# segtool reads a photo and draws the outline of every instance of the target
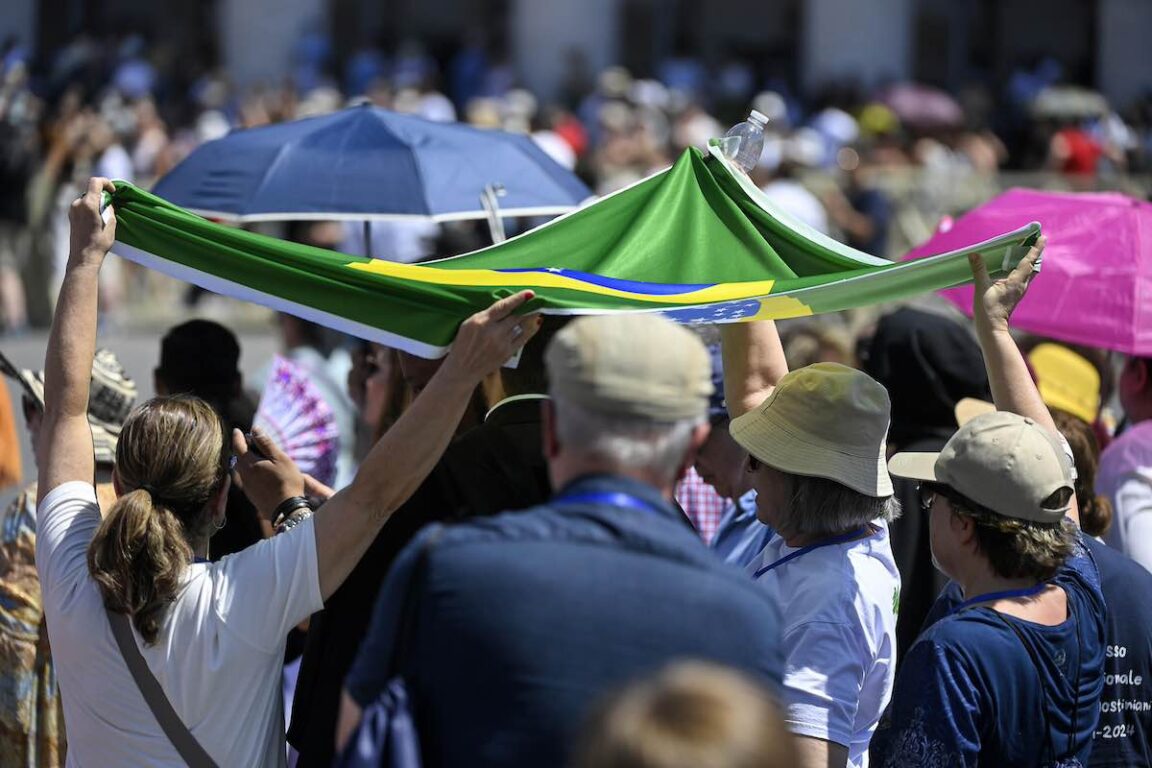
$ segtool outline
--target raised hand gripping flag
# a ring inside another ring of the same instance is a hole
[[[994,278],[1012,269],[1040,233],[1036,222],[990,240],[918,261],[892,263],[857,251],[812,230],[771,204],[759,190],[720,155],[689,150],[669,169],[506,242],[463,255],[415,266],[342,254],[217,225],[124,182],[116,182],[117,254],[215,292],[254,302],[426,357],[443,355],[461,321],[498,298],[526,288],[537,294],[524,310],[556,314],[592,314],[614,312],[659,312],[682,323],[713,323],[796,317],[863,306],[971,282],[968,253],[980,253]]]

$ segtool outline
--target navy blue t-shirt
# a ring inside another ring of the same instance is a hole
[[[1130,558],[1091,537],[1083,537],[1083,542],[1096,562],[1100,576],[1101,590],[1108,607],[1105,682],[1100,703],[1100,713],[1088,766],[1092,768],[1134,768],[1138,766],[1152,766],[1152,599],[1152,574]],[[945,589],[925,623],[926,627],[951,612],[963,601],[959,586],[953,581]]]
[[[1070,617],[1057,626],[1045,626],[1001,614],[982,604],[955,611],[956,599],[943,594],[929,617],[944,616],[927,627],[909,651],[896,681],[891,707],[873,738],[871,754],[875,766],[932,768],[947,766],[1040,766],[1056,768],[1087,765],[1099,716],[1104,677],[1106,608],[1096,564],[1081,543],[1052,582],[1067,593]]]
[[[1088,765],[1092,768],[1133,768],[1137,766],[1152,766],[1152,574],[1130,558],[1098,541],[1085,536],[1085,542],[1098,566],[1103,594],[1108,605],[1107,642],[1104,691],[1101,698],[1100,719],[1094,737],[1093,751]]]

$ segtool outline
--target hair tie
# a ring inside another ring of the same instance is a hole
[[[138,490],[143,490],[149,494],[150,496],[155,497],[156,495],[155,489],[149,484],[142,484],[138,486]]]

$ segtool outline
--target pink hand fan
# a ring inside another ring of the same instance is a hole
[[[309,474],[326,485],[334,485],[340,437],[333,412],[309,377],[307,368],[280,356],[273,358],[271,373],[262,393],[253,425],[263,431],[295,462],[302,472]]]

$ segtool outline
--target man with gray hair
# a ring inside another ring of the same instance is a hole
[[[544,404],[544,446],[555,497],[538,508],[444,528],[432,525],[401,554],[381,591],[371,629],[346,681],[338,739],[347,740],[362,711],[403,680],[413,705],[424,764],[440,766],[557,766],[567,764],[572,738],[594,704],[608,692],[675,659],[698,658],[731,666],[778,690],[781,673],[778,611],[771,597],[709,553],[672,500],[673,490],[708,434],[707,407],[712,389],[709,356],[695,335],[659,317],[619,315],[578,319],[557,334],[546,353],[551,399]]]

